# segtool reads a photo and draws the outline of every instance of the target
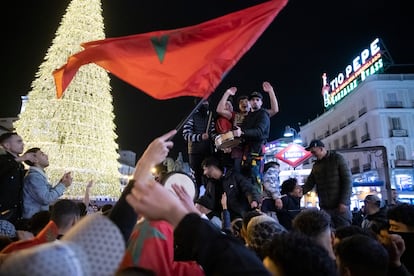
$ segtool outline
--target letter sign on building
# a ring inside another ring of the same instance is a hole
[[[353,91],[361,83],[369,76],[383,71],[385,66],[383,58],[381,46],[382,42],[379,38],[376,38],[366,49],[362,50],[358,56],[354,58],[352,62],[345,67],[334,79],[329,82],[326,72],[322,76],[323,83],[322,90],[323,99],[325,108],[328,109],[334,106]]]

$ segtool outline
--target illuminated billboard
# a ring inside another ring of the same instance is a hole
[[[322,76],[323,85],[322,88],[322,94],[325,108],[328,109],[332,107],[348,95],[361,83],[369,76],[383,71],[384,66],[383,53],[381,46],[380,38],[377,38],[370,43],[369,47],[364,49],[354,58],[350,64],[349,64],[331,80],[329,81],[326,72]]]

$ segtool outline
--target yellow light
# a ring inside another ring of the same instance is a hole
[[[154,176],[157,172],[157,170],[154,166],[151,170],[151,172]]]
[[[57,99],[54,80],[52,72],[64,64],[69,56],[82,50],[81,43],[105,38],[101,4],[101,0],[72,0],[69,5],[43,62],[39,67],[28,94],[28,99],[18,120],[15,124],[16,131],[23,137],[25,144],[25,150],[32,147],[39,147],[49,155],[50,166],[46,170],[52,184],[56,184],[66,171],[71,171],[73,175],[73,184],[65,193],[65,197],[79,198],[83,197],[87,183],[91,180],[96,181],[91,193],[91,197],[99,197],[118,198],[121,190],[118,157],[118,146],[115,141],[116,138],[110,81],[108,73],[103,69],[93,64],[82,66],[69,86],[62,99]]]

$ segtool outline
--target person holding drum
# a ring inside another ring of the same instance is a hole
[[[225,91],[217,106],[216,111],[218,115],[223,117],[230,121],[233,126],[241,126],[243,122],[245,117],[251,109],[251,107],[248,96],[242,95],[237,98],[238,111],[234,110],[232,104],[230,109],[229,106],[229,101],[230,97],[234,97],[237,91],[237,87],[231,87]],[[269,109],[265,109],[268,113],[270,117],[276,115],[279,111],[278,101],[273,88],[269,82],[263,82],[263,90],[269,95],[270,107]]]
[[[247,96],[242,96],[238,98],[238,104],[239,110],[238,112],[234,111],[233,107],[230,101],[230,97],[234,96],[237,90],[237,87],[231,87],[224,93],[217,106],[216,111],[218,116],[216,122],[216,128],[218,135],[215,140],[216,148],[221,152],[230,168],[233,168],[235,171],[240,172],[240,166],[242,154],[240,146],[241,140],[239,137],[235,137],[233,131],[235,127],[241,125],[245,115],[250,111],[250,105]]]
[[[234,128],[241,127],[245,118],[251,109],[251,105],[248,96],[242,95],[237,98],[238,111],[228,108],[228,104],[229,98],[235,96],[237,89],[236,87],[231,87],[225,91],[217,106],[216,111],[218,115],[228,120],[233,127],[230,132],[223,132],[226,134],[222,134],[231,148],[220,147],[224,151],[230,151],[231,159],[233,159],[233,169],[241,173],[241,163],[243,155],[243,148],[241,144],[241,138],[236,136],[238,133],[234,131]],[[269,115],[271,117],[278,113],[279,109],[278,102],[273,88],[269,82],[263,82],[263,90],[269,94],[270,109],[264,109]],[[218,135],[216,139],[222,136]],[[223,139],[220,142],[225,140]]]
[[[235,130],[236,137],[241,137],[243,150],[242,173],[251,178],[252,181],[256,186],[260,194],[263,190],[262,185],[262,162],[264,154],[264,148],[269,136],[270,128],[270,117],[269,112],[262,108],[263,100],[263,96],[261,93],[254,91],[249,97],[251,109],[247,116],[244,119],[242,125]],[[274,91],[269,82],[263,82],[263,90],[272,95],[274,95]],[[276,111],[279,111],[277,101],[276,102],[277,106]]]

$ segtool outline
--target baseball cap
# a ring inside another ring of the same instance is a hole
[[[314,141],[313,139],[305,149],[307,151],[311,151],[309,150],[313,147],[323,147],[325,146],[323,142],[320,140],[315,139]]]
[[[364,202],[367,202],[374,203],[378,206],[381,206],[381,200],[377,195],[373,195],[373,194],[371,195],[367,195],[364,200]]]
[[[263,99],[263,97],[261,93],[254,91],[256,92],[252,92],[249,96],[249,100],[250,100],[255,97],[262,99]]]
[[[59,240],[38,245],[17,251],[12,254],[5,260],[0,269],[0,275],[58,275],[62,276],[77,275],[114,275],[122,259],[125,252],[125,242],[119,228],[108,218],[102,214],[96,213],[84,217],[78,222]]]

